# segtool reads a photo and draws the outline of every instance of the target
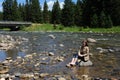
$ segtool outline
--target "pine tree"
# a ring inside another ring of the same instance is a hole
[[[60,6],[58,0],[54,3],[52,10],[52,23],[56,24],[60,24],[61,15],[61,11]]]
[[[29,1],[30,0],[26,0],[25,9],[25,21],[31,21],[31,0]]]
[[[91,27],[93,28],[97,28],[99,26],[98,23],[98,16],[95,14],[94,14],[91,20]]]
[[[89,26],[90,26],[91,22],[91,17],[94,13],[92,12],[95,10],[92,9],[93,5],[92,7],[93,3],[93,0],[83,0],[83,10],[82,15],[83,25],[84,27]]]
[[[99,17],[99,22],[98,20],[99,24],[99,27],[103,28],[107,26],[106,25],[107,19],[105,14],[104,11],[102,11]]]
[[[31,0],[31,18],[32,22],[41,22],[42,21],[41,18],[42,20],[41,16],[42,17],[41,13],[41,9],[40,5],[39,0]]]
[[[49,23],[49,15],[48,6],[46,0],[45,0],[44,4],[43,13],[43,22],[45,23]]]
[[[0,20],[3,20],[3,12],[0,12]]]
[[[25,21],[25,5],[20,3],[19,6],[20,18],[21,21]]]
[[[12,6],[12,13],[11,11],[12,15],[11,14],[12,17],[12,21],[20,21],[20,13],[18,9],[18,4],[16,0],[14,0]]]
[[[77,0],[77,3],[75,7],[75,24],[78,26],[82,26],[82,4],[81,0]]]
[[[109,14],[106,18],[107,18],[106,27],[104,28],[112,28],[113,24],[110,16]]]
[[[3,7],[3,20],[11,21],[12,19],[12,10],[13,0],[4,0],[3,5],[2,3]]]
[[[120,25],[120,0],[111,0],[111,4],[108,5],[112,6],[108,8],[109,10],[110,15],[112,22],[113,20],[113,25],[117,26]]]
[[[64,26],[73,26],[74,24],[74,2],[73,4],[72,0],[65,0],[64,2],[64,6],[62,12],[62,17],[61,21]]]

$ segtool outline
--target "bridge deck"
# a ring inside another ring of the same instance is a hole
[[[29,22],[23,22],[11,21],[0,21],[0,28],[10,28],[12,30],[19,30],[21,28],[19,27],[25,26],[26,26],[26,27],[31,25],[33,23]]]
[[[31,22],[23,22],[11,21],[0,21],[0,26],[13,26],[11,27],[15,26],[19,26],[23,25],[28,26],[32,24]]]

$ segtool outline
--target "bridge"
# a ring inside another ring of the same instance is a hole
[[[19,30],[21,28],[19,27],[26,26],[27,27],[31,25],[33,23],[29,22],[25,22],[13,21],[0,21],[0,28],[10,28],[11,31]]]

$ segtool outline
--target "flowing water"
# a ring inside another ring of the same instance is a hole
[[[73,74],[75,75],[71,77],[78,77],[81,75],[86,74],[93,77],[106,77],[110,78],[113,77],[120,78],[120,34],[118,33],[81,33],[63,32],[0,32],[0,34],[5,35],[9,35],[13,37],[14,39],[14,36],[20,36],[28,39],[28,41],[23,43],[16,47],[8,51],[0,50],[0,61],[6,60],[4,59],[7,57],[11,57],[14,59],[18,56],[24,57],[25,55],[33,53],[41,54],[45,52],[52,52],[56,55],[67,55],[64,61],[57,64],[51,65],[53,64],[49,65],[43,66],[41,72],[56,73],[60,72],[64,74],[68,74],[73,75]],[[93,55],[91,57],[91,61],[92,61],[94,65],[90,67],[81,67],[75,66],[77,67],[69,68],[65,67],[65,66],[71,59],[73,54],[77,53],[78,50],[81,45],[81,41],[87,38],[92,38],[98,41],[96,42],[98,43],[89,43],[90,51]],[[108,52],[100,53],[98,49],[98,48],[102,48],[103,49],[108,50]],[[48,61],[49,63],[49,60]]]

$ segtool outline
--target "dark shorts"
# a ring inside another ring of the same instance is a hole
[[[78,60],[79,59],[83,61],[85,61],[84,58],[85,57],[78,56]]]

